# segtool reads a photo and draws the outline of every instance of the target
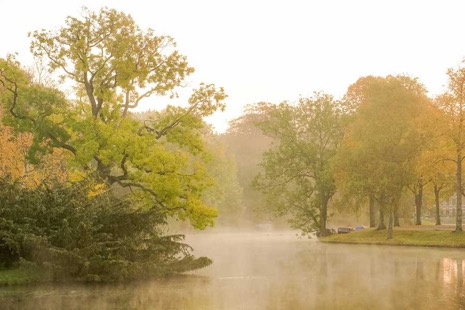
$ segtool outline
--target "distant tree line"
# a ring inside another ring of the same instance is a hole
[[[435,224],[440,225],[441,221],[439,209],[440,201],[453,195],[457,196],[455,232],[462,231],[462,197],[463,193],[462,169],[465,136],[464,119],[464,96],[465,68],[448,69],[449,84],[445,93],[434,98],[428,97],[426,88],[415,78],[403,75],[382,77],[368,76],[360,78],[349,87],[343,98],[337,100],[329,94],[317,93],[308,98],[302,98],[297,102],[284,102],[277,104],[259,102],[249,106],[246,114],[234,121],[226,136],[242,137],[247,146],[247,136],[260,134],[268,138],[260,163],[250,184],[262,194],[261,199],[263,207],[274,214],[288,218],[292,227],[299,229],[304,233],[316,233],[323,237],[327,232],[326,226],[330,213],[328,207],[332,206],[339,211],[359,211],[361,206],[368,206],[370,227],[387,228],[388,239],[392,237],[392,227],[400,225],[399,217],[415,216],[414,223],[421,226],[426,191],[433,193]],[[411,195],[413,208],[405,200],[406,195]]]

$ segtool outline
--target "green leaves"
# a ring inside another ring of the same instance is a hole
[[[0,102],[5,112],[3,119],[4,123],[12,127],[18,132],[34,132],[32,145],[29,151],[29,159],[36,164],[41,154],[51,153],[53,147],[61,147],[66,143],[69,138],[69,133],[62,125],[64,119],[68,117],[68,104],[61,92],[55,89],[38,84],[34,84],[31,79],[13,58],[9,56],[6,60],[0,59],[0,84],[5,87],[5,91],[0,94]]]
[[[212,224],[217,212],[200,201],[201,194],[212,184],[204,166],[210,157],[202,141],[201,131],[205,127],[202,118],[224,108],[225,91],[210,84],[201,84],[192,94],[184,108],[169,105],[164,111],[153,113],[150,118],[137,119],[129,112],[143,100],[155,96],[176,96],[176,90],[194,70],[188,65],[186,57],[178,52],[173,38],[156,34],[152,29],[144,30],[140,29],[130,15],[106,7],[95,13],[84,7],[81,17],[67,17],[64,26],[57,31],[42,30],[31,33],[31,50],[34,56],[45,58],[51,72],[55,71],[61,74],[63,80],[72,82],[76,91],[74,102],[66,101],[59,92],[32,84],[18,64],[11,60],[9,65],[1,65],[2,70],[4,84],[12,89],[4,97],[10,119],[25,131],[34,132],[35,146],[44,150],[51,147],[62,147],[74,155],[68,165],[74,169],[73,175],[90,175],[119,189],[124,188],[121,192],[132,197],[148,209],[156,209],[160,214],[189,219],[198,229]]]
[[[63,79],[69,79],[84,89],[89,100],[94,118],[100,114],[103,107],[107,105],[116,104],[115,109],[121,112],[125,118],[129,109],[137,107],[141,100],[152,95],[164,95],[169,93],[175,96],[175,90],[194,69],[188,66],[186,58],[175,50],[175,42],[170,36],[157,36],[153,30],[142,31],[135,23],[131,16],[113,9],[103,8],[98,13],[92,12],[84,8],[81,18],[67,17],[66,25],[57,32],[42,30],[31,33],[32,40],[31,50],[36,57],[47,57],[51,71],[60,70]]]
[[[178,272],[183,272],[204,267],[212,262],[205,257],[197,259],[190,254],[192,249],[182,242],[183,235],[163,236],[159,227],[165,223],[166,217],[155,210],[142,209],[129,200],[117,198],[108,191],[101,191],[89,198],[87,193],[98,189],[100,185],[87,182],[76,182],[68,185],[58,184],[50,187],[39,187],[33,190],[23,188],[0,179],[0,254],[3,262],[9,264],[21,262],[22,265],[32,265],[46,272],[52,280],[77,280],[105,282],[148,278]],[[193,204],[189,209],[202,208]],[[194,214],[202,213],[193,209]]]
[[[184,108],[169,105],[164,111],[135,115],[130,112],[143,100],[155,96],[177,96],[176,90],[194,70],[188,65],[186,57],[178,52],[171,37],[157,35],[153,30],[141,31],[130,15],[103,7],[98,13],[84,9],[81,18],[68,17],[63,27],[57,31],[40,30],[32,33],[31,52],[47,61],[50,71],[60,73],[62,81],[72,82],[75,93],[72,100],[67,100],[58,90],[35,83],[14,58],[0,59],[0,100],[5,112],[4,120],[18,131],[31,133],[34,140],[31,150],[31,159],[41,159],[40,153],[50,152],[55,148],[63,148],[71,154],[68,161],[70,183],[27,191],[4,186],[0,192],[0,250],[10,254],[9,261],[24,259],[50,271],[58,278],[76,277],[90,281],[111,281],[138,278],[200,268],[212,263],[208,258],[195,259],[190,253],[190,247],[182,243],[182,236],[163,236],[160,227],[170,217],[190,221],[195,228],[202,229],[212,225],[218,210],[202,201],[203,194],[214,183],[205,166],[211,157],[202,137],[206,127],[202,118],[224,108],[225,91],[210,84],[202,84],[194,90]],[[85,180],[94,180],[90,186],[81,185]],[[9,209],[10,204],[19,206],[18,210]]]
[[[262,104],[256,107],[263,111],[264,120],[258,122],[258,126],[262,129],[265,134],[275,139],[277,143],[268,151],[264,153],[262,164],[265,173],[256,177],[254,186],[267,195],[267,204],[279,214],[285,214],[292,215],[291,224],[295,228],[301,229],[305,234],[317,230],[324,231],[326,220],[327,204],[335,192],[333,177],[332,162],[343,134],[343,120],[339,104],[329,95],[316,93],[312,98],[301,98],[296,106],[292,105],[286,102],[276,106]]]

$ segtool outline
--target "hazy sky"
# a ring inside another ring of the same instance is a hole
[[[222,131],[227,127],[227,121],[239,115],[244,105],[260,101],[279,102],[283,100],[295,101],[301,96],[309,96],[315,91],[324,91],[339,97],[345,92],[348,86],[362,76],[369,75],[408,74],[419,78],[430,91],[431,95],[440,93],[446,81],[445,70],[450,67],[457,67],[465,56],[465,1],[443,0],[439,1],[393,0],[386,1],[368,0],[364,1],[340,0],[267,0],[176,0],[152,1],[88,0],[51,1],[0,0],[0,27],[1,31],[0,58],[11,52],[19,52],[19,60],[25,65],[31,64],[27,32],[43,28],[50,29],[61,27],[67,15],[79,16],[82,5],[95,10],[106,6],[129,13],[142,28],[152,28],[159,33],[172,36],[178,44],[178,49],[188,57],[189,63],[197,69],[190,81],[193,87],[202,81],[224,87],[229,95],[226,112],[217,114],[210,119],[217,130]],[[149,99],[142,107],[149,107]]]

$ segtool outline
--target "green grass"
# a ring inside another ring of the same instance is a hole
[[[325,242],[364,244],[389,245],[429,246],[427,247],[454,247],[456,248],[465,247],[465,232],[457,232],[441,230],[417,230],[397,228],[393,230],[393,238],[387,241],[387,230],[376,230],[372,228],[353,232],[346,234],[336,234],[324,238],[320,238],[320,241]]]
[[[19,268],[15,268],[13,269],[0,269],[0,286],[15,285],[22,285],[36,283],[41,282],[43,278],[43,274],[37,271]]]

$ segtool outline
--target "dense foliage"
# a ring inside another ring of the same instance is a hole
[[[35,83],[12,56],[0,62],[0,82],[5,89],[1,97],[6,122],[18,131],[33,133],[34,141],[30,150],[29,159],[34,160],[55,148],[60,148],[70,153],[70,164],[79,173],[96,177],[101,182],[127,188],[149,207],[156,207],[161,211],[182,220],[188,219],[197,229],[211,226],[217,214],[216,210],[204,204],[201,199],[203,191],[211,185],[211,179],[206,172],[205,163],[210,158],[203,144],[201,130],[205,127],[202,118],[224,107],[225,94],[222,88],[204,84],[193,90],[186,107],[168,105],[166,109],[143,120],[134,119],[130,112],[144,99],[159,95],[176,94],[176,89],[193,70],[187,64],[186,57],[177,52],[172,38],[157,35],[151,30],[141,31],[129,15],[105,8],[96,13],[85,10],[81,19],[68,17],[66,24],[59,32],[47,31],[33,32],[31,49],[37,57],[43,57],[50,70],[59,72],[74,88],[74,100],[70,101],[56,88]]]
[[[165,219],[157,210],[138,207],[128,200],[115,198],[109,191],[96,191],[95,187],[85,181],[66,185],[58,184],[51,186],[44,184],[34,189],[27,189],[4,178],[0,182],[0,254],[3,264],[7,267],[18,263],[25,267],[35,267],[46,271],[51,280],[79,279],[89,281],[112,281],[143,278],[164,275],[204,267],[212,262],[204,257],[196,259],[190,254],[191,248],[182,242],[183,235],[164,235],[162,229]]]
[[[339,180],[340,188],[352,194],[360,194],[373,197],[380,206],[382,211],[386,212],[389,216],[389,228],[392,229],[394,212],[398,209],[402,191],[410,184],[415,181],[414,165],[424,143],[421,119],[425,114],[428,102],[419,84],[413,80],[402,77],[390,77],[384,78],[377,78],[367,84],[353,120],[346,131],[343,146],[339,156]]]
[[[305,233],[317,232],[320,236],[327,233],[326,226],[329,206],[334,205],[346,212],[353,210],[359,211],[369,203],[370,226],[375,227],[375,213],[379,219],[378,229],[385,229],[384,215],[388,215],[388,238],[392,238],[392,227],[400,225],[400,216],[407,223],[414,219],[416,225],[421,225],[422,211],[426,203],[425,193],[431,192],[435,206],[426,211],[435,213],[436,223],[440,224],[440,199],[450,197],[455,177],[456,201],[456,231],[462,230],[461,199],[464,192],[461,176],[463,137],[462,111],[463,103],[463,69],[449,71],[449,89],[445,94],[434,99],[429,98],[425,88],[417,79],[404,75],[382,77],[372,76],[362,77],[352,84],[341,101],[334,100],[328,95],[318,95],[311,98],[302,98],[296,103],[285,102],[278,104],[257,103],[254,107],[254,113],[239,118],[236,122],[249,115],[255,115],[255,126],[262,129],[263,133],[273,139],[273,144],[263,155],[261,164],[262,172],[258,174],[254,184],[265,196],[263,205],[271,212],[289,218],[291,225]]]
[[[338,102],[331,95],[317,93],[313,97],[300,99],[298,104],[294,106],[285,102],[277,106],[269,105],[258,105],[257,109],[264,110],[265,118],[257,123],[264,133],[276,141],[268,151],[264,153],[262,164],[264,172],[258,175],[255,181],[255,186],[262,192],[267,196],[266,204],[280,215],[290,215],[290,224],[305,233],[317,232],[324,236],[326,232],[327,210],[329,202],[336,190],[334,182],[332,160],[336,154],[343,135],[343,116]]]
[[[211,156],[202,136],[206,126],[202,118],[224,108],[225,92],[211,84],[200,84],[192,93],[183,107],[170,105],[140,120],[131,111],[142,101],[159,95],[168,100],[177,95],[177,89],[194,70],[188,66],[186,57],[177,51],[172,37],[156,35],[153,30],[140,30],[130,15],[103,7],[98,13],[84,9],[80,18],[68,17],[60,31],[37,31],[32,33],[31,52],[38,57],[50,72],[57,72],[73,91],[69,99],[64,94],[64,90],[37,80],[12,56],[0,60],[0,102],[3,112],[2,121],[15,135],[28,137],[29,141],[18,158],[18,167],[64,167],[64,177],[57,183],[54,176],[37,178],[34,186],[25,186],[21,179],[18,183],[11,173],[5,174],[3,190],[0,194],[3,211],[2,215],[3,253],[8,264],[21,260],[49,270],[54,278],[75,278],[99,281],[140,278],[146,276],[190,270],[208,265],[210,261],[205,258],[196,260],[188,253],[189,247],[181,242],[183,236],[166,236],[163,227],[168,218],[187,220],[197,229],[212,226],[218,210],[204,202],[205,192],[214,182],[206,168]],[[31,174],[29,168],[21,172],[28,178]],[[54,154],[58,154],[60,166],[56,164]]]

